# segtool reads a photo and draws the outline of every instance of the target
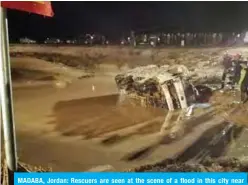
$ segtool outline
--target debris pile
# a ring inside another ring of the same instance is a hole
[[[50,172],[52,171],[51,168],[43,168],[39,166],[33,166],[20,162],[18,162],[18,172]],[[1,153],[1,183],[2,185],[6,184],[10,184],[8,182],[8,168],[6,163],[5,154],[3,153]]]
[[[224,157],[222,158],[216,159],[212,159],[210,158],[205,160],[200,163],[188,163],[180,162],[176,160],[170,159],[158,164],[142,166],[134,169],[128,170],[128,172],[247,172],[248,170],[248,165],[247,161],[242,161],[238,159],[234,158],[228,158]]]
[[[147,66],[137,67],[115,77],[115,79],[118,89],[123,92],[129,97],[140,100],[144,106],[151,105],[155,107],[168,108],[166,109],[173,110],[183,108],[187,108],[189,103],[194,100],[194,88],[192,84],[188,81],[189,73],[186,67],[182,66],[175,66],[171,67],[168,65],[159,66],[153,65],[149,65]]]

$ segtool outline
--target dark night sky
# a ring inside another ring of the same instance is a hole
[[[25,36],[36,39],[42,39],[48,37],[74,37],[87,32],[99,32],[114,37],[118,37],[124,32],[128,32],[132,29],[137,30],[146,30],[150,31],[160,29],[167,31],[230,31],[241,30],[248,27],[248,2],[165,2],[105,2],[73,2],[52,2],[53,9],[55,13],[54,18],[47,18],[33,14],[11,10],[8,11],[10,37],[13,39]]]

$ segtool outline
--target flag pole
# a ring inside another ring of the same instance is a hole
[[[16,140],[15,129],[13,109],[12,94],[11,72],[9,52],[9,45],[8,30],[7,13],[6,9],[0,6],[0,14],[1,34],[0,55],[1,59],[0,64],[0,95],[1,105],[0,103],[1,108],[3,128],[4,136],[4,145],[5,149],[6,161],[8,169],[8,177],[9,183],[12,181],[14,172],[17,171],[18,166],[17,165],[17,159]]]

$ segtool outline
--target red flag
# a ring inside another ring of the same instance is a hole
[[[54,14],[52,9],[51,2],[49,1],[1,1],[1,6],[5,8],[14,9],[28,12],[42,15],[52,17]]]

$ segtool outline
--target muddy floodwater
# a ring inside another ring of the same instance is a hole
[[[202,110],[195,109],[192,117],[186,119],[184,111],[178,111],[168,112],[168,110],[149,107],[143,107],[127,99],[120,97],[111,76],[102,78],[85,79],[79,80],[71,84],[67,88],[59,89],[51,85],[23,87],[14,88],[14,94],[19,156],[21,160],[30,164],[46,166],[50,166],[56,171],[77,171],[88,170],[92,168],[97,169],[110,165],[112,170],[117,171],[152,163],[160,162],[166,159],[175,157],[183,161],[199,161],[207,157],[217,157],[225,155],[236,156],[244,156],[248,151],[246,148],[247,131],[242,127],[238,127],[234,125],[226,123],[222,118],[215,118],[211,108]],[[93,83],[96,89],[91,89]]]
[[[162,124],[162,119],[157,121],[152,121],[154,119],[165,115],[166,111],[162,109],[148,108],[143,107],[139,106],[129,103],[125,103],[119,104],[119,94],[111,95],[97,97],[78,99],[66,101],[62,101],[55,104],[54,109],[55,125],[55,129],[62,133],[63,135],[68,136],[77,136],[81,135],[83,138],[88,139],[99,137],[105,134],[132,126],[136,126],[145,122],[150,121],[152,122],[144,127],[140,127],[137,131],[137,134],[143,134],[138,130],[145,132],[146,127],[151,125],[156,128],[149,130],[150,133],[155,132],[159,130]]]

